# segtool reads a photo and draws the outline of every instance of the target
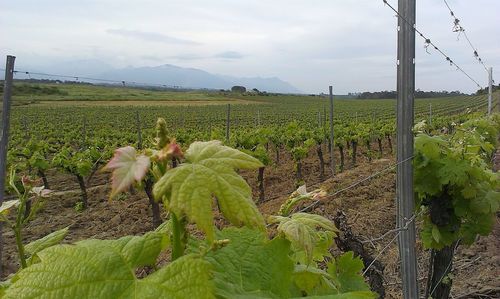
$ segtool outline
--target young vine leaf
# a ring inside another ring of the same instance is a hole
[[[294,267],[293,262],[288,255],[290,244],[287,240],[279,238],[269,241],[265,233],[247,228],[229,228],[217,233],[217,239],[228,239],[229,243],[220,249],[208,252],[205,258],[213,266],[216,291],[218,296],[224,298],[290,298],[289,286],[290,286]]]
[[[38,239],[24,246],[26,253],[27,253],[32,256],[43,250],[47,248],[58,244],[64,239],[68,232],[69,228],[70,227],[66,227],[64,228],[51,233],[40,239]]]
[[[288,216],[292,211],[298,205],[304,201],[319,200],[323,199],[327,194],[326,190],[318,189],[314,190],[310,192],[307,192],[306,185],[302,185],[288,197],[288,199],[281,206],[278,214],[282,216]]]
[[[315,267],[308,266],[301,264],[295,266],[293,277],[293,281],[296,287],[302,292],[304,292],[308,295],[325,295],[330,294],[334,292],[337,293],[337,288],[330,280],[330,275],[323,270]]]
[[[478,120],[456,127],[456,132],[450,137],[435,137],[420,133],[415,139],[414,179],[417,198],[417,207],[424,210],[421,234],[424,247],[439,250],[459,240],[464,244],[472,244],[478,235],[487,235],[493,228],[495,216],[500,206],[500,176],[492,171],[489,166],[493,139],[489,135],[496,134],[497,129],[487,127],[496,125],[492,122]]]
[[[151,232],[141,236],[130,236],[115,240],[88,240],[79,242],[74,245],[60,245],[47,248],[38,254],[40,261],[18,273],[12,284],[6,291],[4,298],[154,298],[215,298],[209,263],[193,255],[187,255],[164,267],[143,279],[139,279],[133,274],[137,267],[154,264],[158,255],[164,246],[164,233]]]
[[[256,169],[263,166],[261,162],[254,158],[239,151],[223,145],[218,141],[194,142],[185,153],[186,161],[179,166],[166,172],[154,186],[153,191],[155,198],[163,201],[168,210],[174,213],[179,217],[186,216],[192,222],[196,223],[200,229],[205,233],[209,241],[213,241],[215,237],[212,206],[214,197],[216,198],[219,209],[227,220],[231,223],[238,226],[244,225],[264,230],[264,220],[251,197],[251,188],[243,178],[236,173],[235,169]]]
[[[359,257],[354,257],[354,253],[350,251],[338,257],[336,260],[329,263],[327,272],[329,273],[335,282],[339,287],[339,291],[343,293],[344,292],[359,291],[366,291],[370,290],[369,286],[367,285],[360,273],[364,267],[363,263]]]
[[[112,190],[110,196],[112,198],[121,192],[125,191],[129,187],[135,182],[141,181],[145,176],[150,166],[150,158],[144,155],[137,155],[135,148],[128,146],[116,150],[114,156],[105,167],[104,169],[113,171],[112,178]]]
[[[278,223],[277,230],[292,242],[292,247],[299,251],[302,249],[305,253],[306,259],[305,263],[309,264],[312,262],[313,258],[314,249],[320,240],[320,231],[316,231],[319,227],[324,232],[329,232],[335,235],[338,231],[334,224],[329,220],[319,215],[303,213],[295,213],[291,217],[275,216],[269,216],[269,223]]]

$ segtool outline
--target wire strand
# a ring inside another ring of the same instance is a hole
[[[359,185],[364,182],[371,180],[371,179],[389,171],[401,164],[409,161],[413,159],[415,157],[413,156],[410,157],[405,159],[399,162],[392,164],[385,168],[379,171],[352,184],[346,187],[332,193],[328,194],[327,194],[323,197],[333,197],[337,195],[353,188]],[[323,200],[318,199],[311,204],[299,210],[299,212],[304,212],[314,208],[318,206]]]
[[[454,26],[453,31],[456,32],[463,33],[463,34],[469,45],[472,49],[473,50],[474,58],[482,65],[486,72],[488,72],[488,69],[485,64],[483,59],[480,57],[478,52],[477,47],[474,46],[469,38],[465,29],[461,24],[461,20],[456,17],[456,15],[448,3],[447,0],[443,0],[450,13],[450,14],[454,21]]]
[[[424,40],[427,46],[431,46],[444,57],[446,61],[450,63],[450,65],[454,66],[466,76],[473,82],[481,89],[483,88],[476,80],[458,65],[442,50],[435,45],[435,43],[425,35],[417,28],[415,24],[412,24],[405,18],[386,0],[382,0],[389,8],[397,14],[397,16],[411,27],[412,27],[415,32]]]
[[[58,74],[38,72],[29,71],[21,70],[14,70],[13,73],[16,74],[24,74],[28,76],[29,80],[35,79],[30,76],[32,75],[59,78],[72,79],[76,81],[87,80],[86,83],[92,83],[90,81],[108,83],[113,83],[118,85],[127,86],[134,87],[132,86],[139,87],[147,87],[183,89],[190,89],[190,88],[164,84],[154,83],[149,83],[132,81],[124,80],[118,80],[99,78],[83,76],[76,75]],[[0,68],[0,71],[5,71],[5,69]]]

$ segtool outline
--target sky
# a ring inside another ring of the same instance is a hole
[[[17,69],[52,71],[62,66],[83,64],[97,68],[99,64],[120,68],[126,67],[155,66],[165,64],[196,68],[218,74],[247,77],[277,77],[308,93],[327,92],[329,85],[333,85],[336,94],[365,91],[393,90],[396,86],[397,17],[381,0],[189,0],[143,0],[139,1],[105,0],[0,0],[0,56],[15,55]],[[442,0],[417,0],[417,27],[462,68],[483,86],[487,85],[487,72],[474,58],[473,51],[465,39],[452,31],[453,19]],[[494,78],[500,79],[500,0],[447,0],[485,63],[494,68]],[[423,40],[416,38],[416,87],[425,90],[458,90],[473,93],[478,87],[464,75],[451,66],[435,51],[426,52]],[[387,1],[397,7],[397,0]]]

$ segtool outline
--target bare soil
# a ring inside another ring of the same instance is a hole
[[[37,217],[25,228],[23,241],[27,243],[66,226],[70,227],[69,233],[64,242],[73,242],[87,238],[111,239],[129,235],[142,234],[152,229],[152,215],[146,195],[143,191],[138,191],[134,194],[126,194],[118,200],[109,201],[109,174],[97,174],[88,185],[89,209],[79,213],[73,208],[81,195],[75,178],[55,171],[49,171],[48,178],[51,188],[57,192],[48,199]],[[347,216],[348,222],[354,234],[363,240],[375,239],[395,227],[395,170],[393,169],[332,197],[327,197],[313,212],[329,217],[342,210]],[[500,289],[500,259],[498,254],[500,247],[500,224],[498,217],[493,233],[487,237],[482,237],[471,247],[460,246],[455,257],[453,268],[454,279],[452,292],[453,298],[484,298],[474,295],[474,292],[484,292],[489,289]],[[320,187],[332,192],[344,188],[394,164],[394,158],[384,144],[384,157],[369,162],[362,147],[358,148],[358,166],[340,173],[321,182],[319,178],[319,164],[315,149],[311,151],[303,166],[304,179],[309,189]],[[265,167],[265,201],[258,205],[263,214],[275,214],[289,194],[296,189],[295,165],[286,151],[281,151],[281,164]],[[401,298],[401,283],[399,277],[399,261],[396,241],[379,258],[385,268],[384,273],[386,298]],[[3,233],[4,243],[3,261],[4,277],[19,268],[13,233],[4,226]],[[419,272],[422,292],[425,287],[429,254],[417,241]],[[365,247],[374,257],[395,235],[389,235],[382,240],[365,243]],[[246,178],[253,190],[254,198],[258,198],[257,171],[242,171],[241,174]],[[346,166],[350,169],[350,159],[346,152]],[[324,148],[325,161],[329,152]],[[274,153],[270,148],[270,154],[274,161]],[[328,163],[324,170],[328,174]],[[221,219],[217,221],[222,225],[224,221]],[[336,162],[339,157],[336,150]],[[496,167],[500,167],[499,158]]]

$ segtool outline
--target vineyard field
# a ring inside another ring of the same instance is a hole
[[[44,88],[57,88],[58,92],[53,94],[40,94],[29,89],[30,94],[14,95],[12,125],[15,130],[27,127],[31,134],[39,135],[56,129],[63,135],[59,128],[72,132],[79,131],[85,119],[88,135],[96,134],[96,130],[115,130],[119,128],[122,134],[136,132],[136,115],[139,114],[142,127],[150,133],[158,117],[164,117],[170,128],[193,129],[208,135],[211,130],[225,130],[227,115],[227,104],[231,104],[231,128],[240,128],[245,129],[268,125],[285,124],[294,121],[311,128],[325,125],[328,120],[329,106],[328,97],[300,95],[276,95],[262,96],[251,94],[245,95],[215,92],[184,92],[156,91],[119,87],[112,87],[72,84],[61,84],[57,85],[40,85]],[[376,121],[391,122],[395,119],[395,100],[359,100],[334,97],[334,120],[339,123],[356,122],[372,122]],[[487,104],[487,96],[481,95],[423,99],[417,99],[415,105],[416,122],[429,119],[429,113],[431,108],[433,117],[464,113],[468,109],[472,111],[485,111]]]
[[[331,242],[329,232],[340,236],[323,254],[334,259],[352,248],[341,240],[362,243],[362,253],[371,258],[386,249],[365,278],[374,292],[384,292],[386,298],[400,298],[401,289],[397,243],[383,247],[392,236],[376,240],[396,226],[395,188],[396,138],[395,99],[365,100],[334,97],[334,140],[330,140],[329,100],[327,96],[258,94],[254,93],[239,94],[217,91],[165,91],[113,86],[96,86],[85,84],[33,84],[20,87],[13,98],[8,158],[7,199],[19,199],[34,181],[53,191],[48,198],[24,205],[25,220],[18,220],[24,225],[22,239],[19,232],[3,229],[3,280],[25,266],[19,256],[19,242],[27,244],[68,226],[63,244],[89,239],[113,240],[121,237],[147,234],[166,223],[177,225],[195,238],[206,235],[210,240],[212,231],[234,226],[250,226],[265,223],[271,237],[287,235],[267,217],[276,214],[279,221],[293,221],[288,216],[300,211],[320,215],[337,227],[318,234]],[[498,126],[498,117],[494,120],[483,120],[487,107],[487,95],[415,99],[415,135],[451,135],[461,125],[469,121]],[[489,236],[480,237],[471,247],[460,246],[455,254],[453,294],[463,294],[470,290],[497,284],[500,227],[497,217]],[[207,195],[212,205],[196,203],[192,206],[212,208],[213,224],[203,226],[196,210],[173,204],[164,194],[174,197],[184,195],[173,190],[186,182],[197,188],[215,190]],[[177,262],[175,242],[188,242],[172,235],[172,250],[161,251],[153,267],[140,265],[135,272],[136,277],[154,276],[156,268]],[[420,281],[423,286],[429,263],[429,252],[422,239],[417,240],[417,249]],[[211,183],[195,181],[211,166],[221,173],[210,172],[212,177],[223,176],[233,194],[217,193],[214,178],[204,178]],[[240,203],[248,215],[235,211],[229,216],[223,202],[241,198],[252,201]],[[171,173],[182,173],[190,170],[194,172],[173,183],[165,178]],[[466,142],[484,142],[486,151],[494,151],[494,146],[481,136]],[[293,256],[299,265],[309,258],[307,249]],[[135,172],[120,176],[115,169],[124,165]],[[286,210],[286,204],[304,193],[311,198],[295,202]],[[198,163],[208,153],[217,157],[201,167]],[[206,254],[228,245],[219,239]],[[425,226],[425,220],[416,217],[417,230]],[[493,161],[499,168],[500,160],[488,159],[481,167]],[[334,175],[330,163],[330,152],[335,160]],[[174,211],[187,214],[177,221]],[[308,206],[317,195],[317,205]],[[362,280],[358,290],[367,290]],[[13,224],[16,212],[8,215]],[[494,93],[495,101],[500,100],[500,93]],[[476,161],[487,156],[478,154]]]

